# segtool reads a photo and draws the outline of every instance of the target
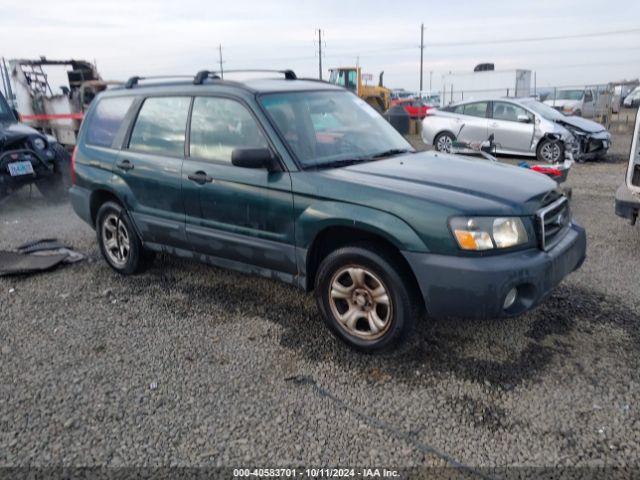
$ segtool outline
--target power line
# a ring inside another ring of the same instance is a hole
[[[640,33],[640,28],[634,28],[630,29],[624,29],[576,34],[550,36],[532,37],[527,37],[511,39],[489,40],[473,40],[462,42],[439,42],[431,43],[427,42],[426,46],[435,47],[454,47],[458,46],[506,44],[567,39],[585,38]],[[323,51],[322,55],[326,58],[337,58],[352,57],[357,55],[362,56],[367,56],[379,54],[413,50],[421,45],[413,45],[406,43],[388,47],[383,47],[378,49],[353,51],[353,50],[340,51],[340,47],[332,46],[330,54]],[[299,61],[315,61],[314,55],[300,55],[298,56],[267,57],[251,58],[236,58],[234,55],[234,63],[250,63],[258,61],[269,61],[273,62],[280,61],[284,62]],[[621,48],[615,48],[616,52]],[[635,48],[630,46],[628,49]]]
[[[634,33],[640,33],[640,28],[634,28],[632,29],[625,29],[564,35],[512,38],[505,38],[497,40],[473,40],[461,42],[444,42],[426,43],[432,47],[450,47],[463,46],[484,45],[505,44],[555,40],[595,37],[619,35]],[[405,45],[406,46],[389,47],[371,50],[356,52],[361,56],[402,51],[413,50],[417,46]],[[355,55],[357,53],[353,51],[340,52],[328,56],[334,57]]]
[[[494,40],[482,40],[459,42],[450,42],[430,43],[429,46],[459,46],[480,45],[484,45],[504,43],[517,43],[539,41],[571,39],[593,37],[617,35],[632,33],[640,33],[640,28],[633,28],[635,29],[616,30],[567,35],[544,36],[538,37],[531,37],[513,38]]]

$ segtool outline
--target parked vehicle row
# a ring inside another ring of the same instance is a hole
[[[541,161],[556,163],[568,160],[583,160],[604,157],[611,144],[611,136],[603,126],[593,121],[573,116],[567,116],[550,107],[531,98],[506,98],[473,101],[458,103],[439,110],[431,110],[423,121],[422,136],[424,142],[439,151],[450,152],[454,139],[469,142],[482,141],[494,134],[497,153],[514,155],[535,156]]]
[[[418,152],[377,112],[356,95],[334,85],[296,79],[294,72],[284,71],[285,79],[259,79],[233,83],[205,70],[190,81],[141,86],[135,78],[124,88],[104,92],[91,106],[82,127],[74,157],[74,184],[70,191],[73,208],[96,231],[98,244],[107,263],[120,274],[134,274],[149,264],[154,252],[161,251],[198,259],[220,266],[280,279],[314,293],[326,324],[337,336],[355,348],[370,351],[392,347],[408,335],[422,310],[433,316],[494,317],[518,315],[534,307],[568,274],[580,267],[585,256],[586,232],[573,221],[569,201],[548,177],[520,168],[451,155],[444,163],[439,152]]]

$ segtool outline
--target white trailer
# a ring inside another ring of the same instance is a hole
[[[24,59],[15,59],[2,62],[2,85],[13,108],[18,111],[21,121],[47,134],[53,135],[59,143],[68,147],[75,145],[77,135],[84,112],[94,97],[101,91],[118,82],[107,82],[102,80],[94,65],[84,60],[50,60],[42,57],[36,60]]]
[[[473,99],[509,97],[526,97],[531,95],[531,70],[515,69],[517,70],[496,70],[450,73],[443,76],[441,95],[441,107],[454,103]]]

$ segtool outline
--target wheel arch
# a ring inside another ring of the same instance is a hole
[[[549,132],[546,133],[540,138],[535,146],[535,155],[538,160],[542,161],[540,154],[540,149],[546,140],[547,141],[554,142],[558,142],[560,146],[561,151],[560,155],[563,157],[566,146],[564,141],[562,139],[562,135],[559,133]]]
[[[437,141],[438,137],[444,134],[448,134],[452,136],[454,140],[457,138],[456,134],[454,133],[450,130],[445,128],[446,129],[442,129],[439,131],[434,135],[432,145],[435,146]]]
[[[96,226],[95,225],[97,219],[97,215],[98,211],[103,204],[108,201],[112,201],[118,204],[122,207],[126,209],[124,202],[122,201],[116,193],[111,190],[104,188],[94,190],[91,194],[90,199],[90,212],[92,225]]]
[[[365,244],[372,245],[391,257],[403,277],[409,279],[410,286],[416,293],[420,291],[417,279],[411,267],[401,252],[401,247],[397,241],[393,241],[386,235],[376,230],[362,225],[358,226],[341,224],[333,224],[326,226],[317,232],[303,258],[304,265],[305,283],[304,287],[307,292],[313,291],[315,285],[316,277],[320,265],[323,259],[332,252],[342,247],[353,245],[361,245]]]

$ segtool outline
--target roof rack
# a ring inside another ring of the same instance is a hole
[[[281,70],[261,69],[237,69],[235,70],[226,70],[219,74],[218,72],[205,70],[199,71],[193,79],[193,83],[196,85],[201,85],[207,78],[222,79],[223,73],[259,73],[263,72],[270,73],[276,73],[283,74],[286,80],[296,80],[297,77],[294,71],[290,69]]]
[[[192,78],[187,75],[160,75],[158,76],[149,76],[145,77],[141,76],[132,76],[125,82],[124,87],[130,89],[139,84],[139,80],[154,80],[161,79],[184,78]]]

